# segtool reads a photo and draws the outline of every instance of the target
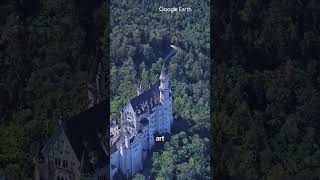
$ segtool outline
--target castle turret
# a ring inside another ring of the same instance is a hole
[[[166,98],[167,99],[169,96],[169,83],[168,66],[168,60],[165,60],[164,64],[163,64],[160,76],[160,100],[163,104]]]
[[[140,83],[139,87],[137,89],[137,94],[138,96],[144,92],[144,90],[142,86],[142,83]]]
[[[170,59],[174,56],[177,51],[177,47],[173,46],[175,45],[170,45],[171,49],[168,55],[164,58],[164,62],[162,68],[160,76],[160,100],[163,104],[165,99],[169,98],[169,72],[168,74],[169,63]]]
[[[89,101],[88,106],[90,108],[106,99],[105,77],[105,70],[103,62],[100,60],[96,60],[94,61],[93,61],[91,66],[90,69],[89,74],[88,89],[88,97]]]
[[[125,147],[128,148],[129,148],[130,143],[129,142],[130,135],[128,131],[126,130],[125,129],[124,135]]]
[[[169,63],[170,59],[174,56],[177,50],[176,46],[171,45],[171,50],[168,55],[164,58],[164,62],[162,68],[160,76],[160,88],[159,86],[160,94],[160,101],[163,105],[162,114],[162,120],[159,124],[158,128],[158,132],[162,134],[163,133],[170,133],[173,120],[172,111],[172,98],[170,94],[169,81],[169,72],[168,74]]]

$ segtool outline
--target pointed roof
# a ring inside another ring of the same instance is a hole
[[[101,143],[102,139],[103,140],[99,134],[106,135],[107,123],[109,123],[106,109],[107,105],[107,101],[104,101],[75,116],[63,122],[63,124],[57,128],[42,150],[41,153],[48,149],[48,147],[53,147],[54,142],[56,141],[60,134],[64,132],[67,137],[78,160],[81,164],[82,173],[90,173],[93,171],[93,167],[90,161],[89,153],[94,152],[97,154],[98,160],[95,167],[105,167],[107,163],[107,155],[103,150]],[[84,146],[84,142],[86,142],[86,146]]]
[[[78,159],[81,160],[81,158],[84,146],[83,147],[83,142],[87,142],[87,148],[92,150],[92,148],[100,145],[101,138],[97,134],[106,134],[106,130],[108,121],[108,118],[106,110],[106,100],[96,105],[64,122],[63,127],[66,134],[75,152]]]
[[[138,115],[142,114],[160,104],[160,91],[159,89],[160,81],[158,81],[150,87],[151,88],[146,91],[145,91],[141,94],[131,99],[129,102],[131,105],[135,113]]]

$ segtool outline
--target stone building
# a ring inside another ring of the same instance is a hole
[[[104,180],[108,179],[107,164],[108,146],[105,134],[106,134],[107,118],[105,107],[106,107],[106,100],[100,103],[70,119],[61,123],[47,142],[40,152],[38,163],[36,164],[36,168],[39,173],[37,176],[40,180]]]
[[[102,61],[94,61],[89,73],[88,90],[88,97],[89,101],[87,110],[65,121],[61,122],[49,139],[46,140],[45,144],[39,152],[39,156],[35,161],[35,180],[104,180],[109,179],[108,165],[108,160],[109,154],[108,150],[107,129],[108,118],[107,113],[107,105],[105,87],[105,75]]]
[[[137,96],[128,101],[121,111],[121,124],[117,125],[114,121],[111,120],[110,125],[110,179],[112,180],[115,174],[120,171],[128,177],[131,177],[138,172],[143,169],[143,164],[148,152],[155,143],[155,134],[163,134],[170,133],[173,121],[172,110],[172,97],[169,86],[169,77],[168,70],[169,60],[173,57],[177,50],[175,46],[171,45],[171,49],[168,55],[165,57],[160,76],[160,80],[154,84],[148,89],[144,91],[140,86]]]

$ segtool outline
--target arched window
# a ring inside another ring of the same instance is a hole
[[[59,167],[61,166],[61,162],[59,158],[55,158],[55,165]]]
[[[63,168],[68,168],[68,161],[67,160],[63,160]]]

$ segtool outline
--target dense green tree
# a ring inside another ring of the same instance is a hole
[[[197,1],[185,0],[183,5],[193,7],[192,13],[161,13],[157,10],[162,4],[176,6],[176,1],[172,0],[165,0],[149,2],[144,1],[134,2],[123,0],[110,2],[112,10],[111,15],[112,22],[111,23],[112,30],[111,35],[111,83],[110,90],[111,106],[112,112],[116,119],[119,119],[116,108],[118,108],[118,112],[128,100],[136,96],[136,91],[140,84],[146,89],[151,85],[158,81],[164,57],[168,52],[170,43],[175,45],[179,48],[176,54],[169,63],[169,69],[171,92],[173,96],[173,108],[176,126],[175,132],[185,131],[185,125],[179,124],[192,124],[187,133],[201,134],[201,139],[197,136],[187,137],[184,133],[173,136],[163,150],[152,154],[153,174],[155,174],[155,179],[190,179],[205,178],[209,176],[209,172],[208,143],[203,138],[208,136],[209,126],[209,79],[210,72],[209,43],[209,14],[207,10],[208,6],[208,1]]]
[[[155,152],[153,155],[153,171],[156,175],[157,178],[170,179],[200,179],[209,179],[209,170],[208,143],[208,139],[200,139],[197,135],[190,137],[187,136],[185,132],[182,132],[173,136],[172,135],[170,142],[166,142],[164,150],[160,152]]]
[[[172,92],[174,97],[174,113],[178,116],[196,121],[209,121],[209,69],[210,65],[209,50],[209,25],[208,2],[204,1],[198,2],[187,0],[183,4],[193,6],[192,16],[185,13],[175,13],[171,14],[161,13],[153,9],[158,9],[161,2],[154,2],[142,3],[123,1],[112,2],[111,24],[112,30],[111,35],[111,77],[112,81],[110,89],[111,91],[111,98],[120,99],[124,103],[135,95],[136,89],[141,82],[145,88],[159,80],[159,74],[161,69],[163,58],[167,52],[170,44],[174,44],[179,48],[177,53],[170,63],[170,75]],[[168,5],[174,5],[175,1],[161,1]],[[127,64],[127,59],[132,59],[133,64]],[[196,103],[198,108],[191,110]],[[125,9],[131,9],[127,12]]]
[[[140,175],[139,173],[135,175],[133,179],[134,180],[145,180],[145,178],[141,173]]]
[[[215,60],[213,64],[212,81],[212,116],[214,160],[214,166],[216,178],[221,179],[292,179],[296,178],[306,179],[319,178],[318,158],[319,154],[318,147],[319,141],[317,127],[319,127],[318,114],[319,102],[319,50],[319,18],[318,13],[320,5],[316,0],[301,1],[297,0],[291,1],[287,0],[281,1],[246,0],[240,1],[224,1],[216,0],[214,10],[215,33],[214,38]]]
[[[105,23],[100,19],[106,19],[106,7],[104,1],[95,1],[89,4],[81,1],[53,0],[49,1],[5,1],[0,3],[1,14],[0,23],[0,100],[0,174],[16,179],[33,179],[33,164],[44,141],[49,137],[61,118],[65,120],[87,108],[87,83],[89,67],[94,60],[103,58],[102,52],[106,46],[102,46],[101,40],[105,38]]]

